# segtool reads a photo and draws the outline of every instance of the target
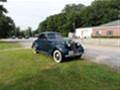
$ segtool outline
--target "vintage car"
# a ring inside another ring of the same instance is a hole
[[[84,51],[84,49],[80,43],[77,43],[72,40],[68,39],[64,39],[59,33],[55,32],[42,32],[38,37],[38,39],[33,42],[32,47],[35,52],[35,53],[39,53],[41,52],[48,55],[52,56],[55,62],[59,63],[63,61],[63,59],[70,57],[81,57],[83,55]]]

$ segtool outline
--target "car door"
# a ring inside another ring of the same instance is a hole
[[[39,42],[39,50],[41,51],[45,51],[46,43],[46,38],[44,34],[41,34],[39,37],[38,44]]]
[[[50,41],[48,40],[46,40],[44,45],[45,49],[44,48],[45,52],[49,53],[49,51],[50,51],[52,47]]]

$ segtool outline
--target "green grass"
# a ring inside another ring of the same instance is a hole
[[[0,50],[9,49],[13,48],[17,48],[21,46],[16,42],[4,42],[0,41]]]
[[[37,55],[33,54],[31,50],[24,49],[22,50],[18,50],[7,52],[6,51],[0,52],[0,90],[120,90],[120,74],[119,72],[115,72],[113,71],[109,68],[107,66],[99,65],[83,60],[73,60],[68,62],[60,63],[62,64],[57,64],[53,62],[52,58],[46,57],[43,55]]]

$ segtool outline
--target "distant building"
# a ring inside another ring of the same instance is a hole
[[[75,33],[76,37],[83,38],[100,37],[98,36],[103,37],[110,37],[111,36],[116,37],[120,37],[120,20],[117,20],[106,24],[104,24],[100,26],[87,28],[80,28],[76,29]]]
[[[81,38],[91,38],[92,36],[92,31],[93,33],[92,28],[78,28],[77,30],[76,28],[75,35],[76,37]]]
[[[73,38],[74,37],[74,33],[73,32],[69,32],[68,36],[69,38]]]
[[[94,37],[98,36],[102,36],[105,37],[103,36],[107,37],[112,36],[116,37],[120,37],[120,20],[118,20],[111,22],[97,27],[93,27],[93,31],[92,36]]]

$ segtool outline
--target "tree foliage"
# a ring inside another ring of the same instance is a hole
[[[0,5],[0,38],[6,38],[12,35],[15,29],[15,25],[13,20],[11,19],[12,18],[6,15],[8,12],[6,8],[2,5]],[[7,0],[0,0],[5,2]]]
[[[31,27],[27,27],[29,28],[24,31],[24,36],[27,37],[32,37],[32,28]]]
[[[16,27],[13,35],[14,35],[14,36],[19,38],[19,37],[23,38],[24,36],[24,38],[28,37],[32,37],[33,35],[32,29],[33,28],[29,27],[28,28],[23,30],[19,27]]]
[[[6,2],[8,0],[0,0],[0,2]]]
[[[82,27],[86,27],[95,26],[106,23],[111,21],[116,20],[119,18],[120,14],[120,0],[97,0],[93,1],[91,5],[87,6],[86,6],[82,4],[77,4],[79,5],[74,4],[70,4],[66,5],[64,9],[62,10],[60,14],[53,15],[48,17],[42,22],[40,23],[36,32],[51,31],[61,32],[62,34],[67,35],[68,32],[70,32],[74,31],[74,28]]]

